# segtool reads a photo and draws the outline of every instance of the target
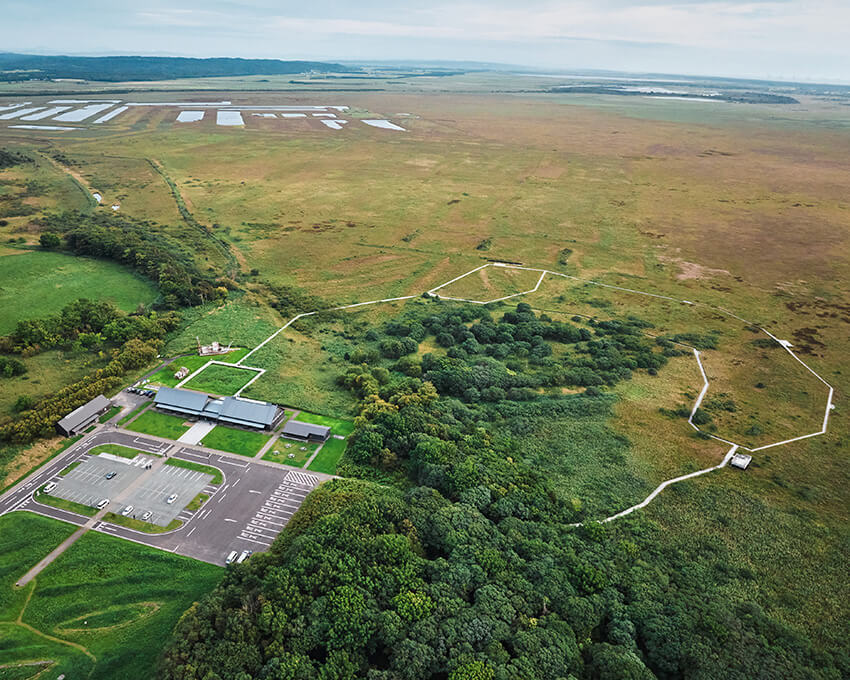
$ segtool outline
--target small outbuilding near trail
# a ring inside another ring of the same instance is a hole
[[[99,395],[93,399],[79,407],[57,422],[56,429],[65,436],[69,436],[82,430],[92,423],[112,406],[112,402],[103,395]]]
[[[291,419],[285,425],[282,431],[282,436],[308,441],[319,441],[324,442],[329,438],[331,430],[330,427],[303,422]]]

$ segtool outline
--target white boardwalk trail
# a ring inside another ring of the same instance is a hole
[[[484,305],[500,302],[538,291],[547,274],[602,287],[688,305],[703,307],[726,315],[759,329],[775,341],[809,372],[829,389],[822,427],[820,431],[750,449],[734,442],[703,431],[692,421],[709,389],[710,383],[702,362],[700,353],[696,348],[691,347],[703,379],[703,386],[693,406],[687,423],[695,430],[712,439],[725,443],[731,447],[719,464],[687,474],[663,481],[640,503],[599,521],[605,523],[624,517],[637,510],[645,507],[666,488],[672,484],[690,479],[725,467],[739,448],[751,452],[759,451],[826,434],[830,414],[833,408],[834,388],[791,350],[792,345],[788,342],[777,338],[767,330],[725,309],[706,304],[599,282],[545,269],[506,263],[497,262],[484,264],[427,291],[424,295],[446,299]],[[468,276],[491,266],[540,272],[536,285],[530,290],[486,301],[437,295],[438,291]],[[301,313],[293,317],[233,365],[264,372],[265,369],[243,366],[243,362],[299,319],[326,311],[338,311],[376,304],[409,300],[419,296],[411,295],[357,303]],[[206,364],[186,379],[190,379],[209,364]],[[569,526],[581,526],[577,523]]]

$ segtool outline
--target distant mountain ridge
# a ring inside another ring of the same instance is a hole
[[[77,79],[116,82],[132,80],[146,81],[225,76],[268,75],[288,75],[309,72],[345,72],[353,70],[340,64],[310,61],[285,61],[273,59],[156,57],[144,56],[112,56],[92,57],[31,55],[11,53],[0,53],[0,81],[10,81],[62,79]]]

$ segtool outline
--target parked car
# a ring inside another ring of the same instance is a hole
[[[55,489],[57,485],[55,482],[50,482],[44,486],[43,490],[44,491],[42,492],[49,493]]]
[[[167,498],[166,502],[167,504],[171,504],[175,502],[177,498],[177,494],[172,494]]]
[[[234,560],[236,560],[238,553],[234,550],[229,553],[226,559],[226,564],[230,564],[234,562]]]
[[[115,471],[110,471],[105,475],[105,479],[110,480],[114,478],[117,474]]]
[[[123,515],[121,516],[128,516],[133,511],[134,507],[133,505],[127,505],[123,510],[121,514]]]
[[[96,506],[98,510],[102,510],[102,509],[106,508],[109,503],[110,502],[108,498],[105,498],[100,501]]]
[[[243,550],[238,559],[237,558],[237,563],[240,564],[244,562],[252,553],[252,551],[248,550]]]
[[[143,521],[147,521],[151,518],[152,514],[152,512],[150,511],[146,511],[142,514],[141,519]]]

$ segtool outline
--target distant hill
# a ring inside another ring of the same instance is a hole
[[[285,61],[270,59],[160,57],[132,56],[80,57],[30,55],[10,53],[0,53],[0,81],[8,81],[63,79],[77,79],[116,82],[132,80],[148,81],[223,76],[301,74],[309,71],[320,72],[345,72],[353,69],[338,64],[308,61]]]

